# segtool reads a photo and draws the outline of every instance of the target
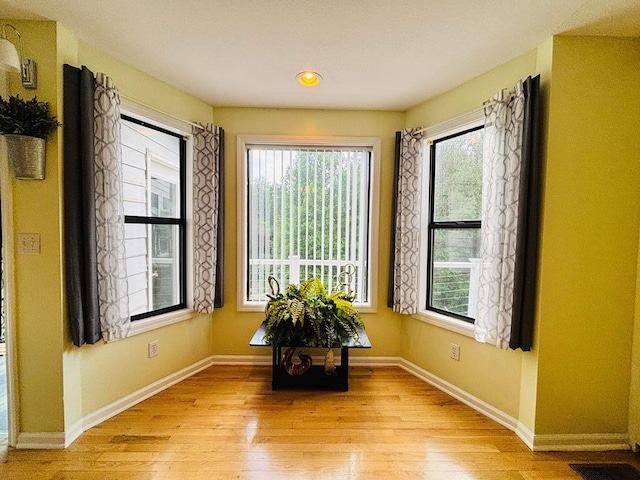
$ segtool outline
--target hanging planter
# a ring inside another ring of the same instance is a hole
[[[29,136],[12,134],[10,135],[5,135],[7,154],[17,179],[33,179],[40,180],[44,179],[45,173],[45,157],[46,141],[43,139]]]
[[[38,101],[36,97],[30,100],[26,100],[17,96],[10,96],[8,100],[0,98],[0,135],[4,136],[7,149],[7,155],[17,179],[30,179],[43,180],[45,175],[45,164],[46,138],[54,132],[61,124],[49,113],[49,103]]]

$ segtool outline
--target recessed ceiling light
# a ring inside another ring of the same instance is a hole
[[[308,87],[312,87],[318,85],[323,78],[317,73],[312,71],[304,71],[299,73],[296,77],[299,83],[304,86]]]

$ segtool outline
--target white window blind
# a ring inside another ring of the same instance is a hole
[[[370,148],[358,147],[305,147],[248,145],[247,150],[247,213],[248,224],[246,300],[250,302],[264,302],[269,289],[267,280],[269,275],[276,277],[283,288],[290,283],[298,283],[312,277],[320,278],[329,291],[336,286],[337,276],[348,263],[356,267],[352,285],[357,302],[369,302],[369,266],[372,152]]]

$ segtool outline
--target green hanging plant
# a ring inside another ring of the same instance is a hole
[[[41,102],[35,97],[29,100],[23,99],[18,95],[15,96],[9,96],[8,100],[0,97],[0,135],[13,134],[22,135],[45,139],[53,133],[62,124],[58,122],[55,116],[51,115],[48,102]]]

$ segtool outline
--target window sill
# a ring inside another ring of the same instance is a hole
[[[474,325],[468,322],[434,312],[424,310],[412,315],[412,318],[428,323],[453,332],[473,338],[474,338]]]
[[[129,333],[129,337],[153,330],[193,318],[199,315],[199,313],[187,308],[148,318],[131,322],[131,328]]]

